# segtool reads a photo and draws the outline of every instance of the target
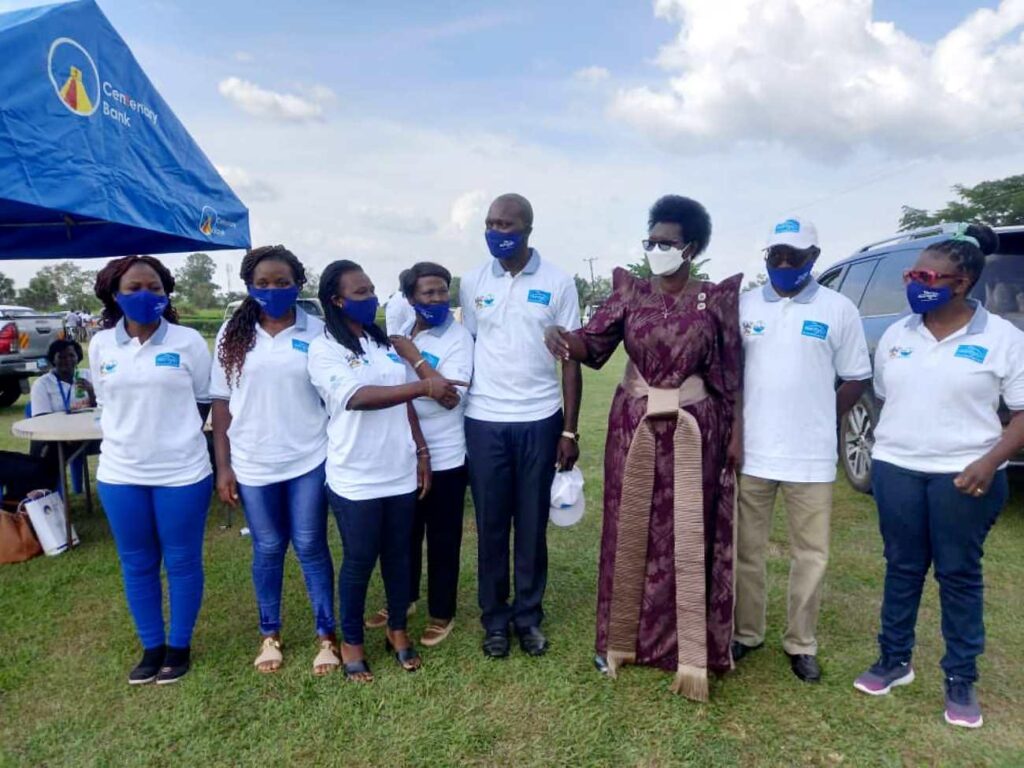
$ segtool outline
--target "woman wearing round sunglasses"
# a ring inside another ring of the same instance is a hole
[[[995,251],[999,239],[990,228],[980,225],[960,225],[952,236],[925,249],[904,277],[912,315],[891,325],[880,339],[875,358],[875,393],[885,402],[876,432],[871,478],[887,563],[881,616],[880,659],[853,683],[858,690],[878,696],[915,679],[911,663],[917,614],[925,578],[932,563],[938,582],[946,653],[941,663],[945,678],[946,722],[973,729],[982,726],[982,715],[974,688],[977,677],[976,660],[984,648],[982,558],[984,540],[1009,496],[1005,465],[1024,445],[1024,332],[967,297],[983,272],[986,255]],[[1001,397],[1013,414],[1005,430],[996,410]]]

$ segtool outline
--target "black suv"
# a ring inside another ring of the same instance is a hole
[[[827,269],[818,280],[821,284],[841,293],[853,301],[860,311],[872,360],[880,337],[889,325],[909,312],[902,273],[913,266],[920,252],[930,245],[948,238],[956,225],[942,225],[903,233],[863,247],[857,253]],[[1001,242],[997,252],[988,256],[985,271],[972,293],[989,311],[1003,317],[1024,330],[1024,226],[995,228]],[[870,388],[846,416],[840,429],[840,457],[850,483],[859,491],[869,492],[873,429],[878,417],[879,404]],[[1024,453],[1010,464],[1024,467]],[[1010,416],[1004,405],[1001,413],[1005,424]]]

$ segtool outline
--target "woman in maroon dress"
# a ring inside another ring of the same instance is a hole
[[[709,244],[711,221],[701,204],[678,196],[665,196],[652,206],[645,249],[654,277],[642,280],[616,268],[612,294],[580,332],[550,327],[545,337],[553,354],[600,369],[622,341],[630,358],[610,409],[605,459],[604,519],[599,570],[596,649],[598,670],[614,676],[625,663],[653,666],[675,672],[672,691],[702,702],[708,698],[708,671],[725,672],[732,668],[734,470],[740,455],[741,339],[738,326],[738,298],[741,274],[716,285],[690,279],[690,262]]]

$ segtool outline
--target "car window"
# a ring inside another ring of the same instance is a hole
[[[839,292],[851,300],[858,307],[865,288],[877,264],[877,260],[872,259],[865,261],[854,263],[848,269],[840,287]]]
[[[989,256],[982,276],[972,292],[972,296],[980,300],[989,311],[1006,318],[1019,327],[1024,328],[1024,254],[1001,253]]]
[[[903,280],[903,272],[913,266],[919,254],[918,249],[893,252],[888,254],[881,259],[870,280],[860,306],[861,314],[866,317],[901,314],[908,310],[905,286]]]
[[[834,289],[837,287],[838,279],[842,274],[843,270],[841,269],[835,269],[837,270],[827,272],[818,280],[819,284],[825,287]]]

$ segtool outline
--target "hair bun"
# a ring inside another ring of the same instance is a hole
[[[963,233],[976,239],[983,254],[988,255],[996,251],[999,244],[999,238],[997,234],[990,226],[980,223],[971,223]]]

